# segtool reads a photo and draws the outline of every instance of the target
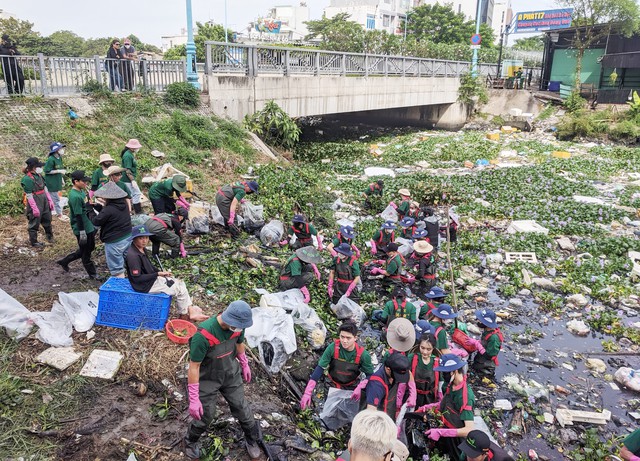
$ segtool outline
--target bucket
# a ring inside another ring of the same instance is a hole
[[[197,326],[187,320],[175,319],[167,321],[165,328],[167,336],[172,342],[179,344],[187,344],[189,340],[197,331]]]

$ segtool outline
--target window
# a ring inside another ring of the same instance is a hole
[[[391,17],[388,15],[383,15],[383,27],[389,27],[391,22]]]
[[[366,28],[367,30],[371,30],[375,29],[375,15],[367,15],[366,26]]]

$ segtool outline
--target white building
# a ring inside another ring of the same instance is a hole
[[[186,45],[187,41],[187,31],[184,27],[179,35],[161,36],[161,49],[163,53],[164,53],[171,48],[182,45]],[[193,28],[196,30],[198,28]],[[194,33],[195,36],[195,30]]]
[[[287,5],[274,6],[268,10],[266,15],[258,18],[247,26],[248,37],[250,41],[260,41],[287,42],[301,41],[308,33],[308,29],[304,22],[309,21],[309,9],[305,1],[301,1],[299,6]]]
[[[350,15],[349,20],[354,21],[362,25],[366,30],[384,30],[392,34],[402,34],[402,24],[406,16],[407,11],[413,7],[413,0],[331,0],[330,5],[324,9],[325,16],[329,18],[341,13],[346,13]]]
[[[505,26],[510,24],[513,18],[513,12],[511,8],[511,0],[495,0],[494,6],[492,23],[492,27],[494,31],[495,38],[495,42],[499,44],[500,37],[500,33],[504,30]]]

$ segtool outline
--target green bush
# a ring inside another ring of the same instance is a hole
[[[576,137],[595,137],[606,133],[608,128],[608,124],[604,119],[598,118],[604,115],[600,113],[591,113],[586,110],[582,109],[577,111],[567,114],[558,125],[557,137],[561,140],[570,140]]]
[[[288,149],[293,148],[298,142],[301,131],[295,121],[282,109],[272,100],[268,102],[263,109],[250,116],[245,116],[244,121],[244,127],[261,137],[268,143],[277,146],[281,146]]]
[[[611,139],[623,141],[626,140],[634,140],[640,136],[640,126],[634,121],[630,120],[626,120],[616,124],[611,128],[609,132],[609,136]]]
[[[586,105],[586,100],[581,97],[579,91],[573,91],[564,102],[564,105],[568,113],[573,113],[583,109]]]
[[[194,87],[191,83],[185,82],[176,82],[168,85],[166,88],[166,92],[164,98],[167,103],[174,106],[185,108],[197,108],[200,104],[199,90]]]
[[[107,98],[112,96],[112,93],[107,85],[101,83],[94,79],[90,79],[80,86],[80,91],[84,94],[96,97],[103,98]]]
[[[488,94],[481,78],[477,76],[473,77],[471,73],[461,75],[460,80],[460,86],[458,90],[458,101],[465,104],[472,106],[476,103],[476,97],[478,102],[485,105],[488,101]]]

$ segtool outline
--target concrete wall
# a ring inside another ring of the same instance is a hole
[[[265,76],[251,77],[228,75],[208,75],[210,107],[217,114],[238,120],[263,108],[268,101],[273,100],[292,117],[319,115],[436,105],[456,103],[459,82],[457,78],[378,77],[300,76],[283,77],[279,76]]]
[[[504,115],[508,114],[510,109],[515,108],[520,109],[525,113],[532,113],[534,116],[539,114],[543,108],[542,102],[534,98],[533,93],[528,90],[507,90],[495,89],[488,91],[489,95],[489,102],[479,108],[479,111],[493,115]]]

